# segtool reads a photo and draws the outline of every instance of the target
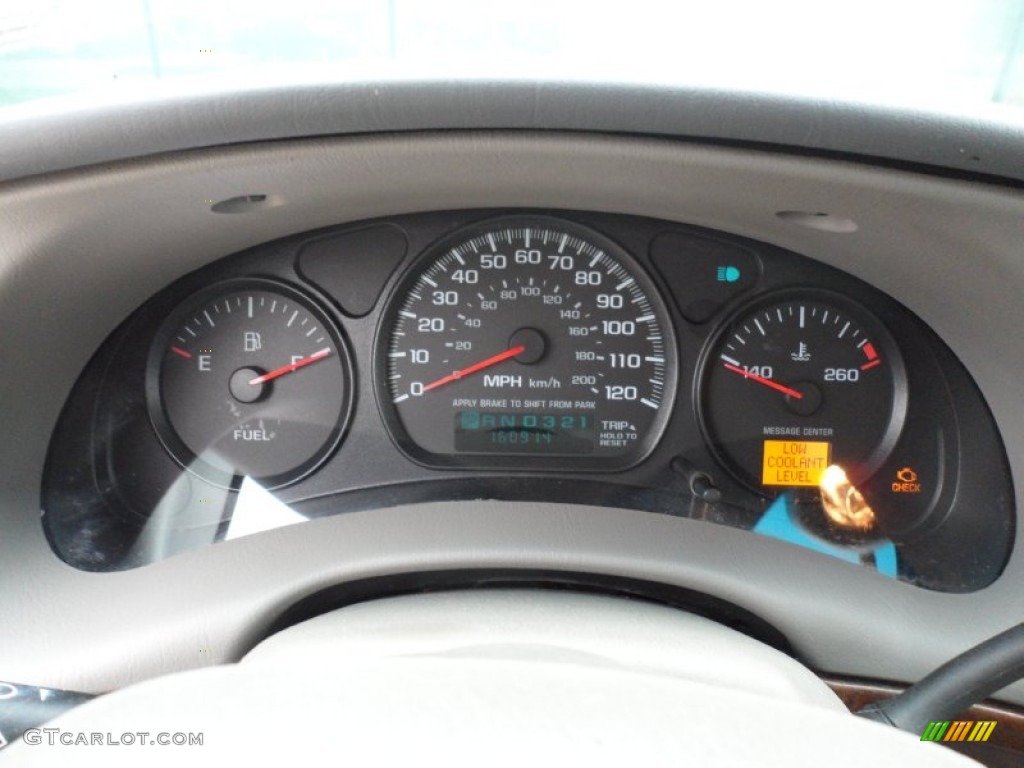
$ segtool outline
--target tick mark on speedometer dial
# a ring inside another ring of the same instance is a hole
[[[583,459],[597,470],[628,466],[643,458],[657,442],[669,413],[675,390],[675,346],[668,315],[651,281],[630,256],[598,234],[573,223],[552,219],[516,216],[462,232],[428,252],[397,287],[381,331],[378,378],[386,419],[399,447],[430,464],[512,466],[542,461],[544,466],[574,465],[572,457]],[[551,457],[569,457],[568,461],[551,463]]]

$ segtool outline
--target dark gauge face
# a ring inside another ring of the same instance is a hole
[[[906,413],[906,388],[903,364],[892,340],[876,320],[840,297],[823,294],[794,294],[759,304],[737,316],[717,338],[704,358],[698,406],[706,436],[718,455],[740,480],[769,495],[783,488],[818,487],[827,468],[837,464],[854,482],[863,480],[882,464],[898,437]]]
[[[213,482],[228,486],[237,476],[250,476],[273,488],[292,481],[314,469],[337,445],[348,413],[351,387],[347,352],[327,317],[305,298],[284,286],[262,280],[228,283],[194,296],[169,319],[151,350],[147,380],[147,397],[153,423],[166,447],[183,466]]]
[[[439,465],[599,469],[625,468],[647,455],[658,439],[672,407],[676,376],[675,347],[668,316],[649,279],[621,249],[597,234],[574,224],[545,218],[500,219],[465,232],[429,252],[398,286],[381,329],[378,351],[378,389],[385,415],[400,446],[417,459]]]

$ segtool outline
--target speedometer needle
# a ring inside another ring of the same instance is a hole
[[[248,382],[250,386],[256,386],[270,381],[284,375],[316,362],[327,357],[330,352],[330,348],[324,348],[307,357],[287,365],[283,366],[257,377],[252,379]]]
[[[520,354],[526,349],[525,345],[518,345],[475,364],[443,377],[423,387],[422,392],[429,391],[495,365]]]
[[[749,372],[737,366],[725,362],[724,366],[726,369],[741,375],[747,378],[783,393],[793,398],[798,400],[803,398],[803,394],[796,390],[778,383],[772,380]]]

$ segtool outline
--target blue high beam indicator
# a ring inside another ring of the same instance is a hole
[[[740,271],[737,267],[729,265],[722,265],[717,267],[716,276],[718,282],[732,283],[736,282],[740,279],[741,275]]]

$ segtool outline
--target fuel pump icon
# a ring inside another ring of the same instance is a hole
[[[257,332],[250,332],[244,332],[244,343],[243,348],[245,352],[252,352],[259,351],[262,347],[261,335]]]

